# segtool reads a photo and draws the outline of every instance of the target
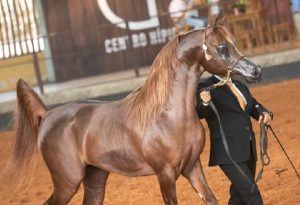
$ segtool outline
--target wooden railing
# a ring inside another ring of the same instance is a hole
[[[282,50],[290,49],[298,47],[300,46],[298,35],[295,28],[293,21],[284,23],[276,24],[270,24],[267,19],[266,14],[266,10],[251,11],[237,15],[229,15],[229,25],[234,37],[235,37],[238,48],[245,54],[250,55],[255,55]]]

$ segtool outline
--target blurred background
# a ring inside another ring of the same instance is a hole
[[[22,78],[30,84],[42,97],[46,104],[52,106],[72,100],[83,99],[102,99],[101,96],[113,96],[104,99],[119,99],[143,83],[148,70],[155,57],[162,47],[178,32],[189,30],[193,27],[178,27],[177,22],[172,19],[169,10],[170,0],[68,0],[0,0],[0,129],[6,129],[9,125],[11,114],[15,107],[15,86],[18,79]],[[265,67],[275,66],[293,63],[297,65],[300,60],[300,42],[299,37],[300,17],[300,0],[196,0],[186,2],[188,6],[183,13],[193,10],[200,19],[208,19],[222,9],[226,11],[228,18],[229,28],[235,37],[236,45],[243,54],[254,59]]]

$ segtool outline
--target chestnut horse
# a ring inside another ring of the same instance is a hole
[[[222,14],[215,18],[213,24],[204,29],[196,30],[176,36],[162,49],[154,61],[145,84],[122,100],[113,102],[97,102],[81,101],[68,103],[49,111],[36,94],[22,79],[17,84],[18,109],[16,113],[17,125],[15,149],[9,167],[11,176],[15,180],[24,175],[24,171],[37,150],[40,151],[52,177],[54,189],[52,194],[45,204],[54,205],[66,205],[77,191],[82,181],[84,188],[83,205],[98,205],[103,203],[106,182],[110,172],[128,176],[135,176],[156,175],[159,183],[164,202],[168,205],[177,205],[176,188],[176,181],[180,175],[184,176],[190,183],[196,192],[206,204],[218,204],[206,181],[199,158],[204,146],[204,131],[195,111],[195,93],[200,77],[205,70],[213,74],[226,75],[229,67],[232,76],[236,75],[244,76],[247,81],[254,82],[260,78],[260,67],[241,55],[235,47],[230,34],[225,24],[226,16]],[[230,56],[224,57],[219,53],[217,46],[225,43],[228,44]]]

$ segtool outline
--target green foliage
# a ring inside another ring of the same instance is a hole
[[[232,6],[233,9],[236,8],[241,12],[245,12],[246,9],[245,0],[240,0],[238,1],[234,4]]]

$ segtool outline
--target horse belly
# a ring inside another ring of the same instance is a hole
[[[111,150],[100,155],[99,158],[98,162],[94,163],[103,169],[104,169],[108,171],[128,176],[134,176],[149,175],[154,174],[154,172],[150,166],[147,163],[134,153],[130,152],[125,152],[121,150]]]
[[[85,146],[86,147],[86,159],[88,163],[92,165],[103,169],[110,172],[114,172],[122,175],[131,176],[150,175],[154,173],[152,169],[143,158],[142,153],[139,152],[132,143],[126,140],[127,136],[123,136],[119,138],[115,135],[111,136],[104,135],[93,139],[93,137],[88,139]]]

